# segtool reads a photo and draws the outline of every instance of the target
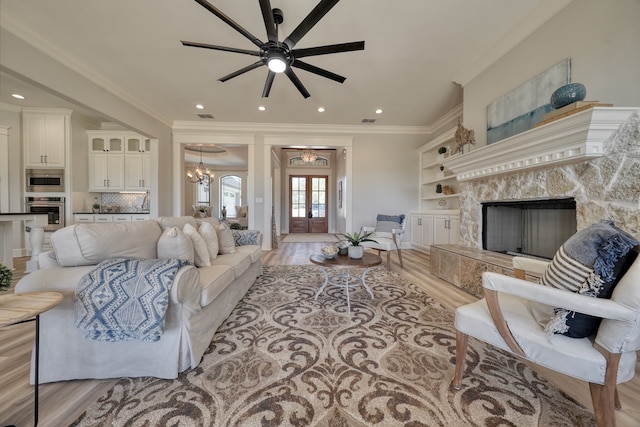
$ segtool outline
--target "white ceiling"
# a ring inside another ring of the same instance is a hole
[[[375,126],[428,126],[462,102],[462,89],[454,80],[463,75],[525,20],[533,17],[552,0],[342,0],[295,46],[301,48],[363,40],[367,43],[364,51],[309,57],[304,61],[347,77],[346,83],[340,84],[300,69],[295,71],[312,96],[305,100],[285,75],[277,75],[269,99],[260,98],[267,71],[263,66],[223,83],[218,78],[254,62],[257,58],[245,55],[181,46],[180,39],[247,49],[256,46],[192,0],[0,0],[2,18],[39,33],[49,44],[47,52],[67,55],[81,65],[85,76],[94,77],[146,107],[148,113],[170,125],[175,120],[199,120],[197,113],[211,113],[217,122],[299,123],[359,125],[363,118],[377,118]],[[257,0],[209,0],[217,7],[261,40],[267,39]],[[284,10],[284,23],[278,27],[282,41],[317,4],[317,0],[272,0],[272,6]],[[2,73],[0,77],[0,102],[29,106],[42,101],[34,94],[21,104],[8,95],[21,89],[19,80]],[[86,109],[85,113],[101,120],[98,113]],[[205,104],[205,110],[195,110],[195,103]],[[266,112],[257,111],[258,105],[267,106]],[[323,113],[316,112],[319,105],[327,110]],[[382,114],[375,115],[376,108],[384,109]]]

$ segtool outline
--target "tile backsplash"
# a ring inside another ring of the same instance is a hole
[[[134,213],[144,211],[148,211],[150,206],[149,193],[74,193],[73,198],[74,201],[73,212],[90,212],[95,198],[96,198],[102,207],[119,207],[121,213]],[[147,197],[145,201],[145,196]]]

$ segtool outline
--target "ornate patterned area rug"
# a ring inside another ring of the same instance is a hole
[[[418,287],[381,267],[370,270],[367,279],[375,295],[375,300],[360,286],[351,291],[351,313],[347,313],[344,289],[330,286],[315,301],[314,296],[324,277],[315,266],[269,266],[217,332],[200,365],[181,374],[178,379],[133,378],[123,379],[79,417],[74,426],[315,426],[319,427],[376,426],[594,426],[594,418],[590,412],[562,393],[520,361],[501,351],[470,338],[466,374],[460,392],[449,388],[454,369],[455,337],[453,313]]]

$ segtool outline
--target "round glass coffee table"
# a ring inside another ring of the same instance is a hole
[[[315,295],[315,301],[322,292],[323,292],[327,285],[331,285],[345,288],[348,312],[350,313],[350,289],[361,284],[373,299],[374,297],[373,293],[366,282],[365,277],[371,268],[381,264],[382,260],[380,256],[370,253],[365,252],[362,258],[358,259],[353,259],[343,255],[337,255],[333,258],[329,259],[321,254],[314,254],[310,256],[309,261],[319,266],[325,277],[325,281]],[[354,276],[350,275],[350,268],[365,268],[364,272],[359,276]],[[340,274],[329,275],[327,268],[341,269]]]

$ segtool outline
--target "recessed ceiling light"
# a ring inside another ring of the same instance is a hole
[[[325,108],[324,107],[320,107],[316,110],[319,112],[324,112],[325,110]]]
[[[12,97],[23,100],[26,98],[24,96],[16,93],[15,93],[11,95]]]
[[[267,110],[265,109],[267,108],[263,106],[259,106],[258,109],[258,110],[263,111]]]
[[[374,112],[377,114],[381,114],[382,113],[382,109],[378,109]]]
[[[196,108],[201,110],[205,108],[204,105],[200,104],[196,104],[195,108],[196,106]]]

